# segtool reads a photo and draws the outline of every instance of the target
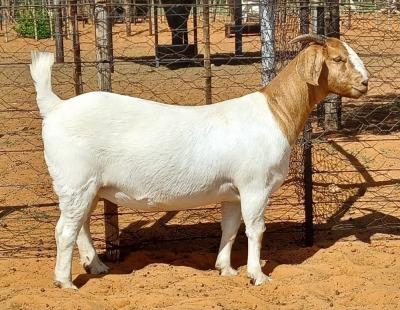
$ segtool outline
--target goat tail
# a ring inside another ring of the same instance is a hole
[[[31,74],[34,84],[37,95],[37,103],[42,117],[46,117],[62,100],[57,96],[56,96],[52,90],[51,79],[52,67],[54,63],[54,53],[33,51],[31,53],[32,62],[30,65],[30,70]]]

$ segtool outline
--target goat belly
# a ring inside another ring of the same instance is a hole
[[[137,210],[152,211],[176,211],[199,207],[224,201],[239,201],[240,197],[236,189],[231,183],[223,183],[219,187],[202,192],[192,193],[182,193],[182,195],[164,193],[157,193],[149,195],[135,195],[122,191],[115,187],[103,187],[98,191],[98,195],[102,198],[106,199],[120,206],[132,208]]]

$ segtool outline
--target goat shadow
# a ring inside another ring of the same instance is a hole
[[[365,243],[371,243],[371,238],[378,233],[395,235],[400,236],[400,219],[381,212],[372,212],[355,220],[350,219],[332,223],[315,225],[316,235],[314,246],[306,247],[304,243],[302,227],[297,223],[289,222],[273,223],[267,224],[267,230],[263,238],[261,258],[267,262],[263,267],[263,272],[268,275],[272,273],[277,266],[284,264],[300,264],[314,255],[322,249],[326,249],[334,245],[337,241],[351,236]],[[121,232],[121,259],[117,262],[106,262],[110,274],[131,274],[153,264],[162,264],[176,266],[182,266],[203,271],[213,270],[219,246],[220,230],[220,223],[214,223],[187,225],[178,225],[168,226],[169,230],[185,230],[193,236],[202,236],[206,232],[210,232],[216,236],[207,238],[199,237],[193,237],[185,240],[167,241],[162,240],[142,243],[130,244],[128,239],[131,235],[130,229],[137,230],[137,223],[132,223]],[[247,239],[245,235],[243,224],[241,226],[232,251],[232,264],[235,269],[245,266],[247,262]],[[73,282],[78,287],[83,287],[90,279],[104,277],[104,275],[79,274]],[[375,223],[384,219],[385,224],[366,229],[364,223]],[[142,228],[144,236],[147,232],[150,236],[154,236],[154,227]],[[333,227],[341,227],[341,229],[329,229]],[[104,255],[100,258],[105,261]]]

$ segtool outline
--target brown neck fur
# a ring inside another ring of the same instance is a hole
[[[300,133],[303,129],[309,115],[317,103],[329,94],[325,87],[309,85],[297,74],[296,67],[296,59],[294,59],[266,86],[260,90],[266,97],[269,106],[277,122],[289,141],[290,145],[294,145]]]

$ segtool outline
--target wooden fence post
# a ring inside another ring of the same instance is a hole
[[[95,15],[96,43],[96,56],[98,76],[98,80],[99,90],[111,92],[112,91],[111,78],[111,54],[110,56],[111,37],[109,33],[110,29],[109,24],[107,6],[107,1],[103,0],[96,0]]]
[[[119,233],[118,210],[118,206],[115,204],[105,199],[104,204],[104,210],[105,230],[106,252],[106,256],[108,261],[114,261],[112,262],[118,261],[120,257],[119,242]]]
[[[112,61],[111,40],[112,42],[111,29],[109,22],[109,15],[107,7],[107,1],[103,0],[96,0],[95,14],[96,42],[96,53],[98,76],[99,90],[111,92],[112,90],[111,83]],[[106,256],[109,261],[114,261],[118,260],[120,255],[119,246],[119,235],[118,212],[118,206],[110,201],[104,200],[104,207],[105,230],[106,250]]]
[[[64,48],[63,33],[62,28],[63,24],[62,17],[62,8],[60,2],[60,0],[55,0],[54,2],[55,6],[54,7],[55,25],[54,34],[56,49],[56,62],[59,63],[63,63],[64,61]]]
[[[78,28],[77,7],[77,0],[71,1],[70,15],[72,27],[73,50],[74,60],[74,73],[75,95],[79,95],[83,93],[82,70],[81,60],[80,47],[79,32]]]
[[[212,104],[212,81],[211,83],[212,78],[211,65],[210,44],[210,40],[209,9],[210,9],[209,4],[209,0],[203,0],[203,6],[204,4],[203,13],[203,26],[204,48],[204,57],[205,79],[205,104]]]
[[[131,19],[132,15],[131,8],[132,10],[131,3],[129,0],[125,0],[124,2],[125,6],[125,18],[126,34],[127,36],[131,36],[132,35],[131,30]],[[135,15],[134,19],[136,17]]]

